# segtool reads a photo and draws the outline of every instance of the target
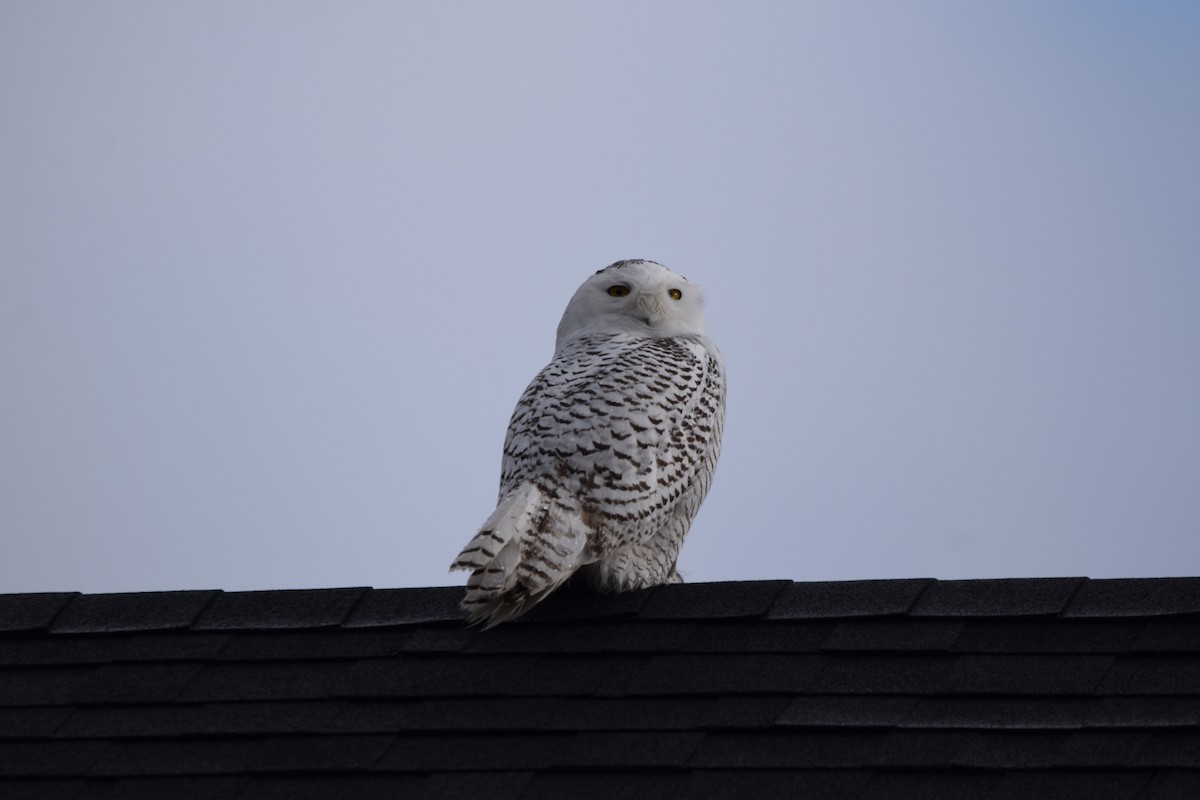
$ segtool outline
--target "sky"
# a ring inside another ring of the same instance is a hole
[[[494,507],[505,427],[519,394],[553,353],[555,328],[567,301],[586,276],[619,258],[652,258],[685,275],[705,292],[708,333],[724,353],[729,389],[723,458],[678,562],[686,581],[1200,575],[1200,47],[1200,5],[1189,2],[361,2],[205,2],[12,0],[0,15],[0,592],[438,586],[463,582],[446,567]]]

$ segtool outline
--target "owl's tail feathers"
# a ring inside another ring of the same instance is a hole
[[[500,500],[496,509],[451,565],[450,570],[471,570],[462,604],[471,623],[486,622],[485,627],[491,627],[526,612],[569,578],[582,563],[587,532],[575,515],[567,515],[533,484],[524,484]]]

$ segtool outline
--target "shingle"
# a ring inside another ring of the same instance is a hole
[[[588,620],[608,618],[628,618],[637,615],[647,600],[658,589],[645,589],[614,594],[599,594],[582,587],[571,584],[555,593],[526,614],[509,624],[520,625],[559,621],[578,622]],[[462,596],[459,588],[458,600]]]
[[[1064,745],[1061,754],[1065,765],[1075,767],[1108,767],[1132,765],[1136,754],[1143,750],[1151,735],[1141,731],[1084,730],[1074,732]]]
[[[341,771],[365,770],[371,767],[394,741],[395,737],[387,735],[343,735],[334,736],[275,736],[267,739],[254,749],[253,754],[248,760],[246,767],[250,772]]]
[[[161,800],[166,797],[172,800],[234,800],[247,783],[246,777],[206,776],[181,776],[177,777],[158,777],[130,778],[91,782],[86,792],[77,800]]]
[[[8,779],[0,778],[0,796],[6,800],[80,800],[85,784],[82,780],[31,778],[16,778]]]
[[[540,625],[503,626],[480,632],[476,635],[467,650],[473,653],[595,653],[603,651],[611,629],[602,625],[583,625],[575,623],[548,623]]]
[[[830,655],[828,663],[811,687],[813,692],[844,694],[874,693],[893,694],[929,694],[941,691],[956,663],[956,657],[950,656],[894,654],[887,656],[857,655]]]
[[[204,735],[308,733],[330,730],[334,720],[341,712],[343,703],[330,701],[307,700],[303,701],[247,702],[206,704],[200,707],[200,713],[197,717],[195,733]]]
[[[178,660],[207,661],[216,659],[232,636],[230,632],[181,632],[149,633],[122,637],[120,647],[114,652],[114,661],[174,661]]]
[[[42,738],[52,736],[71,714],[72,708],[64,706],[54,707],[6,708],[0,708],[0,739]]]
[[[693,632],[681,649],[686,652],[741,653],[786,652],[817,652],[837,623],[827,621],[775,622],[746,621],[742,622],[722,622],[695,625]]]
[[[555,768],[606,767],[626,767],[663,769],[682,766],[705,735],[699,732],[659,731],[586,731],[575,734],[568,746],[561,748],[553,764]]]
[[[1149,736],[1149,740],[1137,755],[1135,764],[1142,766],[1200,769],[1200,729],[1157,731]]]
[[[67,705],[75,702],[83,690],[93,679],[99,668],[94,666],[64,667],[18,669],[7,669],[2,674],[3,678],[0,682],[0,706],[41,706]]]
[[[1142,697],[1104,697],[1091,706],[1086,718],[1086,725],[1090,727],[1106,727],[1110,728],[1129,727],[1152,728],[1169,727],[1200,726],[1200,697],[1163,697],[1146,696]]]
[[[1085,727],[1098,701],[1092,698],[1020,697],[1007,696],[993,697],[938,696],[921,698],[901,724],[905,727],[924,728],[991,729],[1077,729]]]
[[[692,754],[688,764],[693,769],[759,769],[844,768],[869,764],[870,760],[868,753],[877,751],[883,740],[883,734],[857,732],[847,735],[826,732],[816,735],[806,732],[793,732],[783,734],[778,732],[736,733],[709,733]]]
[[[130,703],[159,703],[173,701],[201,670],[201,665],[188,662],[168,662],[106,665],[97,670],[92,681],[81,688],[75,699],[76,703],[99,704]]]
[[[880,764],[884,766],[914,768],[941,769],[952,762],[962,746],[962,736],[957,732],[941,730],[911,730],[893,729],[887,733],[880,748]]]
[[[675,797],[673,793],[685,781],[685,773],[659,772],[616,772],[607,770],[603,772],[592,772],[542,773],[533,775],[520,796],[521,800],[561,800],[566,797],[575,800],[664,800]]]
[[[50,666],[84,664],[100,664],[113,661],[124,647],[126,637],[114,636],[56,636],[39,635],[35,636],[5,636],[0,651],[0,666],[14,666],[31,665]]]
[[[804,654],[754,654],[743,656],[724,654],[687,654],[656,656],[631,684],[630,692],[634,694],[699,694],[803,692],[811,685],[827,660],[825,656]]]
[[[444,655],[370,659],[361,660],[351,668],[341,668],[330,688],[338,696],[356,698],[451,696],[495,695],[510,692],[529,670],[535,661],[534,657],[501,655],[485,658],[469,658]]]
[[[357,630],[323,629],[311,631],[240,632],[232,635],[220,654],[222,660],[246,661],[253,660],[350,659],[365,657],[394,656],[400,653],[409,635],[408,631],[386,630]]]
[[[1134,650],[1164,652],[1200,652],[1200,619],[1191,617],[1175,618],[1158,618],[1146,622],[1134,646]]]
[[[1072,770],[1061,772],[1018,771],[1006,773],[1003,784],[1007,798],[1051,798],[1058,800],[1140,800],[1140,793],[1150,776],[1145,773],[1129,772],[1124,773],[1111,770],[1084,771]]]
[[[342,707],[341,703],[329,701],[249,702],[188,705],[184,704],[83,708],[78,710],[58,732],[58,736],[74,738],[111,738],[278,734],[328,731]]]
[[[1117,620],[1077,620],[1033,618],[1021,620],[996,619],[968,621],[953,649],[960,652],[991,653],[1123,653],[1132,649],[1144,626],[1141,621]]]
[[[206,775],[233,775],[244,773],[248,762],[253,756],[258,744],[256,740],[227,739],[223,740],[196,739],[132,740],[114,740],[91,767],[89,774],[99,776]]]
[[[1156,655],[1119,657],[1098,687],[1100,693],[1108,695],[1200,695],[1200,654],[1176,656]]]
[[[872,777],[872,772],[861,771],[772,770],[757,771],[725,770],[692,770],[680,793],[671,795],[671,800],[744,800],[749,797],[758,800],[794,800],[798,798],[810,798],[824,800],[856,800]],[[890,800],[904,795],[891,795]]]
[[[1093,655],[982,655],[967,654],[960,656],[946,686],[946,692],[993,694],[1091,694],[1113,663],[1113,657]]]
[[[696,627],[692,622],[639,622],[635,624],[608,623],[605,627],[608,632],[604,640],[604,650],[618,652],[632,651],[650,653],[671,652],[686,648]]]
[[[459,652],[469,646],[480,629],[461,626],[454,627],[434,626],[418,627],[407,629],[408,635],[402,650],[407,653],[426,653]]]
[[[1008,617],[1057,614],[1063,611],[1074,592],[1086,579],[1080,578],[1033,579],[1009,579],[935,581],[920,597],[909,612],[915,616],[966,617],[993,616],[1004,616]]]
[[[932,583],[932,579],[908,579],[904,580],[880,580],[794,583],[784,588],[766,615],[768,619],[807,619],[895,615],[907,613],[922,592]]]
[[[217,663],[204,665],[177,699],[186,702],[206,702],[268,700],[321,699],[329,696],[333,682],[340,679],[351,669],[351,665],[335,662],[260,662],[256,663]]]
[[[399,701],[347,702],[332,727],[336,731],[359,733],[388,733],[430,731],[452,732],[537,730],[551,727],[563,702],[561,698],[501,697],[474,697]]]
[[[951,763],[957,766],[969,768],[1019,770],[1058,768],[1111,767],[1130,765],[1149,736],[1142,732],[1079,731],[999,731],[993,732],[965,733],[959,736],[962,745]]]
[[[1057,800],[1136,800],[1147,775],[1111,772],[1095,773],[1074,771],[1065,773],[1041,772],[1008,772],[953,773],[923,772],[876,772],[860,800],[893,800],[898,797],[907,800],[1010,800],[1014,798],[1053,798]]]
[[[343,627],[352,628],[409,625],[442,622],[463,622],[465,615],[458,605],[464,595],[462,587],[423,587],[419,588],[372,590],[367,591],[343,623]]]
[[[1090,580],[1081,586],[1064,613],[1071,617],[1108,617],[1169,615],[1200,612],[1200,578],[1176,578],[1132,579]]]
[[[198,630],[229,630],[311,628],[337,626],[345,620],[355,605],[370,590],[363,588],[226,592],[217,595],[192,626]]]
[[[822,644],[821,649],[831,651],[944,651],[953,647],[964,624],[958,621],[921,619],[886,620],[856,619],[839,622]]]
[[[420,772],[486,770],[520,771],[546,769],[556,760],[561,750],[570,746],[570,741],[574,734],[546,733],[494,733],[465,734],[397,736],[395,742],[375,765],[375,770]]]
[[[11,777],[62,777],[77,776],[85,773],[94,761],[105,751],[109,743],[102,741],[64,741],[8,742],[0,741],[0,776]]]
[[[702,727],[708,729],[760,728],[768,728],[774,725],[780,716],[792,701],[791,695],[737,695],[717,697],[704,715]],[[690,702],[696,702],[699,698],[684,698]]]
[[[413,794],[421,800],[517,800],[528,785],[534,773],[526,771],[490,771],[475,773],[432,773],[427,779],[419,795]],[[395,796],[385,800],[398,800]]]
[[[615,732],[520,732],[446,735],[398,736],[394,744],[375,766],[377,770],[427,771],[560,769],[586,767],[626,768],[680,766],[705,734],[695,733],[641,731]]]
[[[48,629],[56,616],[73,598],[79,596],[77,592],[59,593],[0,594],[0,632],[35,631]]]
[[[546,730],[694,730],[700,728],[713,702],[711,698],[650,697],[626,698],[573,697],[564,699],[541,723]]]
[[[822,730],[818,732],[790,728],[769,732],[711,732],[700,742],[687,765],[694,769],[794,769],[801,768],[824,769],[867,768],[886,764],[885,742],[889,734],[878,731],[862,731]]]
[[[75,598],[56,618],[50,629],[52,633],[108,633],[176,629],[190,627],[206,606],[221,592],[215,591],[181,591],[82,595]]]
[[[774,601],[785,588],[792,585],[791,581],[776,580],[751,582],[723,582],[667,585],[658,587],[650,596],[642,607],[639,616],[643,619],[721,619],[762,617],[770,610]]]
[[[77,709],[61,730],[61,735],[70,738],[91,738],[173,736],[194,732],[195,725],[193,721],[199,714],[202,707],[163,705],[134,707],[124,706]]]
[[[858,798],[862,800],[945,800],[1011,800],[1016,796],[1004,793],[1004,773],[981,773],[969,774],[932,771],[914,772],[899,772],[879,771],[872,774],[869,783]]]
[[[585,656],[548,655],[536,658],[514,689],[514,693],[532,695],[617,695],[627,693],[630,685],[635,683],[650,661],[649,657],[636,655],[597,654]]]
[[[899,725],[917,703],[918,698],[911,696],[827,695],[807,695],[794,698],[776,720],[776,724],[782,725],[816,727],[893,727]]]
[[[416,797],[427,782],[426,776],[409,774],[377,775],[351,773],[334,776],[307,775],[299,776],[260,776],[253,778],[237,796],[237,800],[400,800]]]
[[[1200,771],[1164,771],[1156,774],[1146,787],[1143,794],[1138,796],[1138,800],[1196,800],[1200,795]]]

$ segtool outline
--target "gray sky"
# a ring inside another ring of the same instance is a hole
[[[796,3],[37,2],[0,4],[0,508],[0,591],[448,585],[447,565],[494,506],[504,428],[519,393],[550,357],[560,311],[584,277],[618,258],[651,257],[686,275],[706,290],[709,333],[725,354],[730,390],[724,455],[679,564],[688,580],[1048,576],[1156,576],[1200,574],[1200,4],[1186,2]]]

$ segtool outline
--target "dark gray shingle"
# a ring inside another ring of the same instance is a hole
[[[929,586],[916,602],[910,613],[919,616],[960,617],[1052,615],[1061,613],[1079,587],[1086,582],[1086,578],[1060,578],[1056,579],[1009,579],[938,581]]]
[[[217,594],[192,626],[198,630],[310,629],[341,625],[362,597],[372,590],[361,588],[343,589],[230,592]]]
[[[1200,614],[1200,578],[1137,578],[1092,580],[1081,586],[1064,612],[1066,616],[1089,617],[1148,617],[1162,615]]]
[[[79,593],[34,593],[32,594],[0,594],[0,633],[47,630],[57,615]]]
[[[770,619],[808,619],[897,615],[908,613],[918,598],[934,581],[930,579],[910,579],[906,580],[882,580],[794,583],[784,588],[777,597],[766,617]]]
[[[216,591],[173,591],[137,593],[82,595],[75,597],[58,615],[49,629],[54,633],[104,633],[165,630],[190,627],[201,613],[220,593]]]

